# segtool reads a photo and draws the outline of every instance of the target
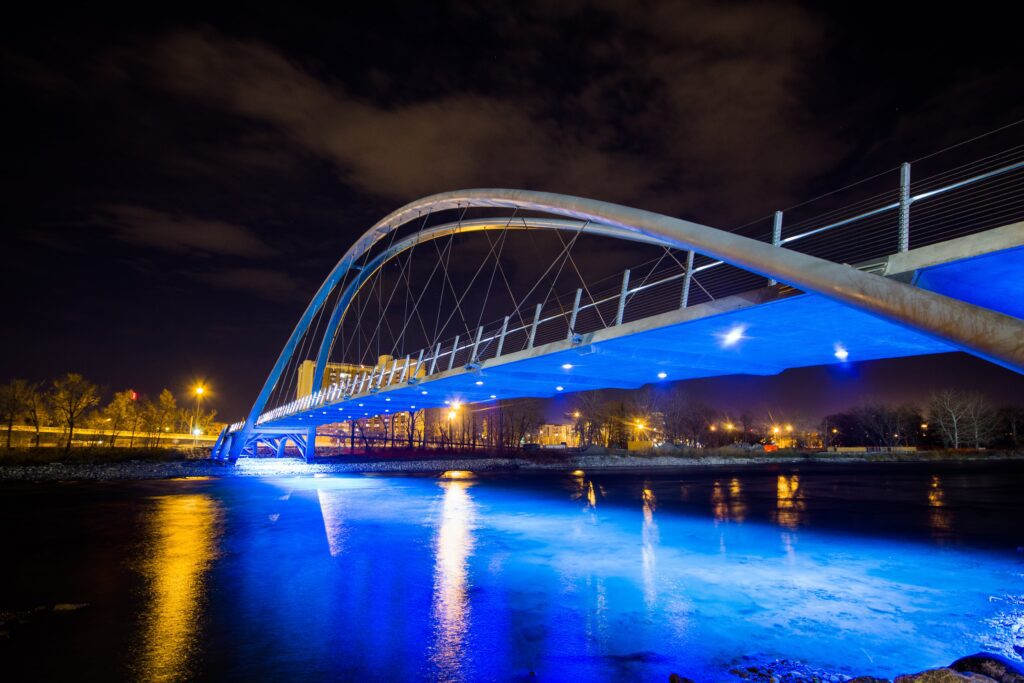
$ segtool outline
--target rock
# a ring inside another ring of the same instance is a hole
[[[1010,661],[998,655],[986,653],[979,653],[959,659],[949,667],[957,672],[982,675],[1000,683],[1024,683],[1024,672],[1016,665]]]
[[[894,683],[990,683],[992,679],[974,674],[962,674],[950,668],[940,668],[936,669],[928,670],[919,673],[897,676]]]

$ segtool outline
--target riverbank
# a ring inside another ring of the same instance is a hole
[[[891,683],[1024,683],[1024,673],[1018,664],[994,653],[979,652],[959,659],[947,666],[896,676]],[[744,656],[729,671],[736,679],[750,683],[890,683],[890,679],[867,675],[854,677],[818,670],[796,662],[781,659],[761,664]],[[695,683],[690,678],[674,673],[669,676],[669,683]]]
[[[921,452],[912,455],[894,454],[871,454],[858,456],[808,453],[747,456],[726,455],[676,456],[646,456],[611,454],[578,454],[541,458],[519,457],[464,457],[456,454],[430,458],[323,458],[310,465],[296,458],[242,459],[232,465],[179,455],[176,460],[163,453],[157,459],[105,461],[92,460],[27,464],[4,463],[0,458],[0,480],[45,481],[86,480],[131,480],[194,477],[261,477],[372,473],[440,474],[450,471],[503,472],[613,471],[618,470],[744,467],[770,464],[949,463],[1024,461],[1023,452],[985,452],[969,453]]]

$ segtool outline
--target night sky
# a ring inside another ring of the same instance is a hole
[[[2,172],[4,326],[0,341],[0,378],[42,379],[73,370],[111,388],[132,387],[151,395],[164,386],[183,391],[196,376],[209,381],[222,419],[241,418],[314,289],[356,236],[389,211],[426,193],[469,187],[514,187],[563,192],[623,203],[728,228],[1024,118],[1019,24],[983,5],[945,15],[937,4],[819,7],[799,3],[571,2],[554,3],[337,3],[328,11],[253,2],[224,8],[136,3],[132,10],[96,8],[6,16],[0,53],[5,105]],[[987,390],[997,402],[1024,395],[1022,377],[958,353],[933,357],[863,364],[841,376],[826,368],[790,371],[776,378],[700,380],[693,390],[724,408],[739,394],[746,403],[782,403],[792,410],[834,409],[866,398],[915,399],[946,383]]]

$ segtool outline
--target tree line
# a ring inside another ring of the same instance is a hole
[[[904,445],[913,446],[980,449],[987,447],[1018,448],[1024,445],[1024,407],[1015,405],[995,406],[980,393],[950,390],[934,392],[923,407],[911,404],[893,405],[874,403],[863,405],[845,412],[827,416],[822,423],[821,430],[829,445],[858,445],[890,447]]]
[[[647,388],[631,392],[604,390],[577,393],[566,397],[564,414],[552,415],[548,402],[542,399],[501,400],[481,405],[457,405],[360,419],[347,423],[349,443],[368,449],[375,445],[417,447],[512,449],[539,440],[546,423],[560,422],[567,446],[625,448],[631,441],[693,448],[768,445],[798,448],[820,448],[832,446],[981,448],[985,447],[1020,448],[1024,443],[1024,408],[1011,406],[995,408],[981,394],[948,390],[932,394],[923,406],[872,402],[821,418],[767,410],[758,414],[720,409],[692,397],[682,383],[667,387]]]
[[[164,388],[155,399],[144,398],[131,388],[113,392],[106,404],[102,403],[106,390],[77,373],[68,373],[47,382],[31,382],[21,379],[14,379],[0,386],[0,414],[6,433],[6,448],[12,448],[12,435],[15,425],[34,427],[34,446],[40,446],[43,427],[63,428],[61,440],[66,450],[71,449],[76,430],[86,428],[99,430],[107,436],[110,446],[116,446],[119,439],[127,439],[129,446],[159,447],[165,434],[188,432],[190,428],[198,428],[205,433],[215,427],[216,411],[180,407],[173,392]]]

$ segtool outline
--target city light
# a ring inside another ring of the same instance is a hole
[[[454,420],[457,415],[456,411],[454,410],[450,410],[447,415],[449,420]]]
[[[573,417],[578,419],[581,416],[579,411],[575,411],[573,414]]]

